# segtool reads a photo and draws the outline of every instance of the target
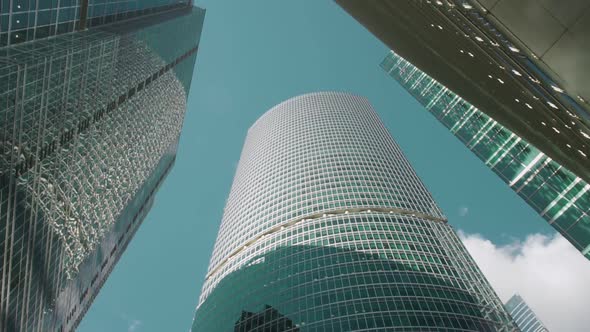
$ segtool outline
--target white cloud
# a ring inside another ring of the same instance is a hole
[[[479,235],[466,234],[459,232],[461,239],[503,302],[507,301],[514,293],[519,293],[550,331],[588,331],[590,324],[590,262],[566,240],[560,234],[550,237],[539,234],[529,235],[524,242],[516,241],[509,245],[503,246],[498,246]]]
[[[463,207],[460,207],[458,212],[459,216],[464,217],[468,214],[469,210],[470,209],[466,206],[461,206]]]
[[[129,321],[128,332],[135,332],[139,327],[139,326],[143,323],[139,320],[134,319],[134,320]]]

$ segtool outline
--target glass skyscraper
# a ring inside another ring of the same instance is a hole
[[[536,316],[535,314],[522,298],[519,294],[515,294],[506,302],[505,307],[506,309],[514,319],[515,322],[518,326],[521,332],[549,332],[549,331]]]
[[[552,226],[574,245],[585,257],[590,259],[590,185],[525,140],[506,128],[392,51],[385,57],[380,66],[398,82],[473,152]],[[548,122],[544,125],[559,131]]]
[[[385,331],[394,328],[407,331],[516,331],[509,315],[418,177],[366,99],[344,93],[322,92],[298,96],[273,107],[249,129],[226,207],[193,323],[193,331],[246,331],[245,326],[255,326],[257,331]]]
[[[152,205],[155,193],[174,163],[205,12],[186,1],[1,1],[0,58],[0,331],[74,331]]]

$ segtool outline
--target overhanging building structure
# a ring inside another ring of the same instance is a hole
[[[385,57],[380,66],[418,101],[478,157],[550,224],[578,249],[586,258],[590,259],[590,184],[548,156],[524,139],[518,136],[392,51]]]
[[[320,92],[294,97],[272,108],[249,129],[217,238],[193,323],[192,331],[239,331],[242,326],[254,326],[261,331],[380,331],[393,329],[423,331],[517,331],[516,327],[492,289],[412,168],[366,99],[344,93]]]
[[[152,205],[155,193],[174,163],[205,12],[188,1],[139,1],[111,2],[85,1],[2,1],[0,9],[0,325],[0,331],[74,331]]]
[[[507,0],[481,0],[482,5],[474,0],[418,0],[402,1],[392,0],[372,1],[336,0],[337,3],[395,52],[509,130],[526,141],[585,181],[590,184],[590,106],[588,102],[588,76],[586,70],[590,56],[590,49],[585,41],[590,23],[590,6],[587,1],[570,1],[567,5],[556,2],[536,0],[511,1]]]

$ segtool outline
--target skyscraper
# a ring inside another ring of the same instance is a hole
[[[1,2],[0,101],[0,331],[73,331],[77,326],[152,205],[156,191],[174,163],[205,12],[186,1],[141,1],[109,2],[83,1]]]
[[[381,63],[381,67],[398,82],[459,139],[551,225],[575,246],[586,258],[590,259],[590,185],[541,151],[484,113],[392,51]],[[556,130],[551,124],[544,124]]]
[[[514,319],[515,322],[518,326],[521,332],[549,332],[549,331],[536,316],[535,314],[522,298],[519,294],[515,294],[506,302],[505,307],[506,309]]]
[[[382,330],[391,326],[422,331],[448,329],[467,331],[514,331],[515,327],[496,295],[384,126],[365,98],[342,93],[323,92],[303,95],[287,100],[268,111],[249,129],[226,207],[193,323],[193,331],[232,331],[244,313],[261,312],[270,308],[280,313],[279,318],[264,321],[264,326],[273,331],[321,331]]]
[[[533,145],[550,158],[590,184],[590,105],[588,101],[587,66],[590,50],[585,42],[590,21],[590,6],[587,1],[572,1],[567,5],[539,0],[506,1],[502,0],[451,0],[401,1],[393,0],[371,1],[335,0],[348,12],[391,49],[522,139]]]

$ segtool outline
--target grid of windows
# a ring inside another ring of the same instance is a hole
[[[76,27],[76,22],[80,15],[80,0],[10,0],[0,0],[0,47],[24,42],[74,31]]]
[[[312,94],[307,98],[295,98],[278,105],[258,120],[249,131],[225,211],[224,217],[211,261],[211,268],[215,268],[222,259],[269,228],[298,219],[339,209],[386,207],[415,211],[438,218],[443,218],[442,214],[433,202],[429,193],[420,184],[416,175],[404,159],[400,158],[401,152],[392,140],[375,139],[387,135],[387,130],[381,123],[367,101],[361,103],[353,96],[328,95],[316,98]],[[236,223],[250,225],[236,230]]]
[[[515,294],[508,300],[505,306],[507,310],[511,315],[518,326],[522,332],[549,332],[549,331],[536,316],[535,314],[522,298],[519,294]]]
[[[366,99],[348,94],[324,92],[308,94],[290,99],[274,107],[259,119],[249,130],[228,201],[193,324],[194,331],[229,331],[239,329],[240,316],[275,309],[280,315],[256,315],[258,324],[276,327],[288,321],[296,324],[284,330],[302,331],[384,330],[393,327],[425,331],[443,328],[460,331],[481,331],[510,330],[514,328],[501,303],[462,245],[427,191]]]
[[[0,0],[0,47],[72,32],[83,29],[111,23],[148,14],[159,13],[176,8],[190,6],[192,1],[186,0]]]
[[[186,106],[190,74],[177,74],[181,67],[192,72],[204,11],[183,8],[172,14],[148,17],[126,23],[0,48],[0,331],[71,331],[75,329],[151,206],[155,192],[173,164]],[[188,32],[177,38],[162,38],[167,33],[171,35],[180,30]]]
[[[190,5],[192,1],[184,0],[88,0],[88,10],[87,14],[88,20],[87,26],[91,27],[149,14],[159,13],[169,10]]]
[[[558,231],[589,259],[590,257],[590,185],[527,142],[485,114],[396,54],[392,52],[383,61],[381,66],[422,104],[431,113],[472,151],[505,182]]]

